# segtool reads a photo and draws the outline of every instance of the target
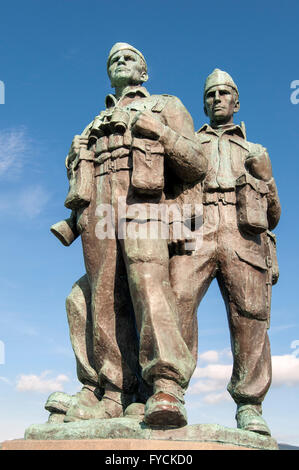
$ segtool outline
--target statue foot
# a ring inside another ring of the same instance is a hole
[[[48,419],[47,423],[51,423],[49,424],[56,423],[64,423],[65,413],[59,413],[51,412]]]
[[[52,414],[66,414],[69,408],[74,405],[79,403],[85,405],[96,403],[100,400],[100,391],[94,387],[84,386],[76,395],[69,395],[63,392],[54,392],[49,396],[45,405],[45,409]]]
[[[104,396],[101,401],[97,403],[90,406],[75,404],[70,407],[65,416],[64,422],[70,422],[82,420],[99,419],[107,419],[119,417],[123,416],[123,407],[121,403],[115,401],[110,398]]]
[[[74,397],[63,392],[54,392],[49,396],[45,405],[45,409],[51,413],[66,413],[71,404],[72,404]]]
[[[181,427],[187,425],[187,417],[185,408],[180,400],[173,395],[160,391],[149,398],[146,404],[145,409],[145,415],[144,419],[145,423],[149,425],[162,426],[172,426]]]
[[[270,430],[261,415],[261,407],[258,405],[239,405],[237,409],[236,419],[237,421],[237,427],[243,430],[255,432],[264,435],[271,436]]]
[[[144,416],[145,410],[145,405],[142,403],[138,403],[136,402],[131,404],[125,409],[124,413],[124,417],[128,418],[132,418],[134,419],[139,418],[142,420]]]

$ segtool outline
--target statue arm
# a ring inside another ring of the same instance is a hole
[[[93,144],[89,146],[89,133],[92,123],[90,123],[84,130],[81,135],[75,135],[72,142],[71,146],[65,161],[65,165],[67,170],[67,176],[70,184],[69,195],[72,188],[75,184],[75,169],[78,165],[81,159],[85,159],[92,160]],[[51,226],[51,231],[60,241],[65,246],[69,246],[79,235],[77,228],[77,209],[70,204],[69,208],[72,210],[70,217],[64,220],[58,222]],[[82,148],[85,153],[86,157],[81,158],[80,155]]]
[[[255,178],[265,181],[268,187],[267,200],[268,205],[267,214],[269,229],[272,230],[276,227],[279,221],[281,213],[281,208],[276,184],[272,174],[272,167],[270,158],[266,148],[258,144],[250,144],[249,153],[245,163],[248,170]]]
[[[73,140],[70,151],[66,160],[67,174],[69,181],[69,191],[64,204],[68,209],[76,210],[89,204],[91,196],[92,184],[94,168],[94,153],[90,147],[90,130],[92,126],[91,122],[84,130],[81,135],[76,135]]]
[[[193,121],[191,116],[178,98],[174,97],[167,97],[166,102],[161,111],[155,115],[154,112],[145,111],[137,115],[132,124],[132,131],[151,139],[157,140],[163,145],[166,158],[177,175],[184,181],[190,183],[198,181],[204,177],[207,169],[207,160],[201,150],[200,144],[197,141],[194,129]]]
[[[160,136],[159,140],[163,145],[168,159],[176,174],[185,182],[194,182],[203,179],[207,170],[208,163],[206,158],[202,151],[199,143],[196,138],[193,121],[191,116],[187,110],[178,98],[172,97],[166,105],[163,111],[164,125],[163,131]]]
[[[255,178],[268,182],[272,177],[272,167],[269,155],[266,148],[261,145],[257,144],[250,144],[249,151],[245,164],[247,169],[251,174]]]
[[[267,209],[267,215],[269,227],[270,230],[273,230],[277,225],[279,221],[281,213],[281,208],[276,184],[274,178],[272,177],[267,183],[268,189],[269,191],[267,195],[268,208]]]

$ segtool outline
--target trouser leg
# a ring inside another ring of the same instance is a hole
[[[65,415],[73,406],[91,405],[97,403],[104,391],[99,389],[98,382],[98,376],[94,362],[93,349],[93,332],[90,303],[91,301],[91,294],[87,275],[83,275],[73,286],[71,291],[66,300],[66,308],[71,342],[76,360],[78,380],[82,383],[83,387],[76,395],[71,396],[63,392],[54,392],[48,398],[45,407],[50,413],[49,422],[60,422],[65,419]]]
[[[109,233],[110,238],[100,239],[97,228],[101,217],[98,213],[98,204],[109,201],[111,197],[109,179],[103,178],[97,182],[90,204],[79,219],[82,230],[82,241],[85,264],[91,290],[91,309],[93,328],[93,352],[95,368],[98,375],[98,381],[100,386],[107,389],[110,385],[126,393],[131,393],[137,383],[136,374],[138,375],[138,341],[132,305],[126,275],[126,271],[116,238]]]
[[[171,288],[169,277],[169,260],[167,240],[159,239],[155,240],[126,238],[122,242],[130,289],[135,312],[138,330],[140,334],[140,352],[139,356],[143,377],[149,384],[155,383],[158,379],[170,379],[180,387],[186,388],[195,366],[194,360],[180,332],[174,295]]]
[[[78,380],[84,385],[88,385],[97,386],[98,379],[98,375],[95,368],[93,353],[93,331],[91,313],[91,293],[87,275],[84,275],[74,284],[70,293],[66,300],[66,308],[68,320],[70,337],[72,346],[76,360]]]
[[[209,255],[209,248],[202,247],[202,251],[191,255],[175,255],[170,260],[170,281],[175,296],[178,312],[180,331],[193,357],[195,365],[197,363],[198,351],[198,332],[197,311],[198,307],[208,288],[215,274],[216,265]],[[201,254],[205,250],[207,254]]]
[[[231,254],[222,267],[221,272],[217,278],[226,304],[230,329],[233,358],[233,371],[228,390],[236,403],[261,404],[271,384],[271,354],[267,331],[268,323],[268,301],[267,272],[240,260],[237,255]]]
[[[107,383],[112,384],[126,393],[132,392],[137,382],[138,346],[134,317],[130,300],[130,296],[120,252],[115,240],[101,240],[102,261],[97,273],[91,280],[92,292],[93,338],[94,358],[100,386],[107,388]]]
[[[267,332],[267,322],[263,320],[261,321],[236,314],[235,306],[230,305],[230,326],[232,350],[234,360],[232,376],[228,386],[228,390],[236,404],[261,404],[271,384],[271,356],[269,340]]]

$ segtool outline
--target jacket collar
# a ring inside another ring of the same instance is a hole
[[[116,99],[115,95],[111,94],[107,95],[105,100],[106,108],[109,108],[114,107],[122,100],[126,97],[130,97],[134,98],[135,96],[139,96],[145,98],[149,97],[150,95],[146,88],[141,86],[129,86],[124,89],[122,94],[120,98]]]
[[[246,141],[246,137],[244,132],[242,128],[238,125],[232,125],[232,126],[225,128],[224,129],[224,133],[227,133],[232,135],[233,136],[237,136],[242,138]],[[214,134],[214,135],[218,136],[217,130],[213,128],[208,124],[204,124],[197,132],[197,134],[201,134],[203,132],[210,134]],[[217,128],[221,130],[221,127]]]

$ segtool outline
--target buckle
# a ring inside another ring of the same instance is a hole
[[[145,144],[145,159],[147,162],[151,162],[152,158],[151,153],[151,145],[149,144]]]
[[[109,170],[113,172],[113,173],[116,172],[116,160],[114,160],[110,159],[109,164]]]

